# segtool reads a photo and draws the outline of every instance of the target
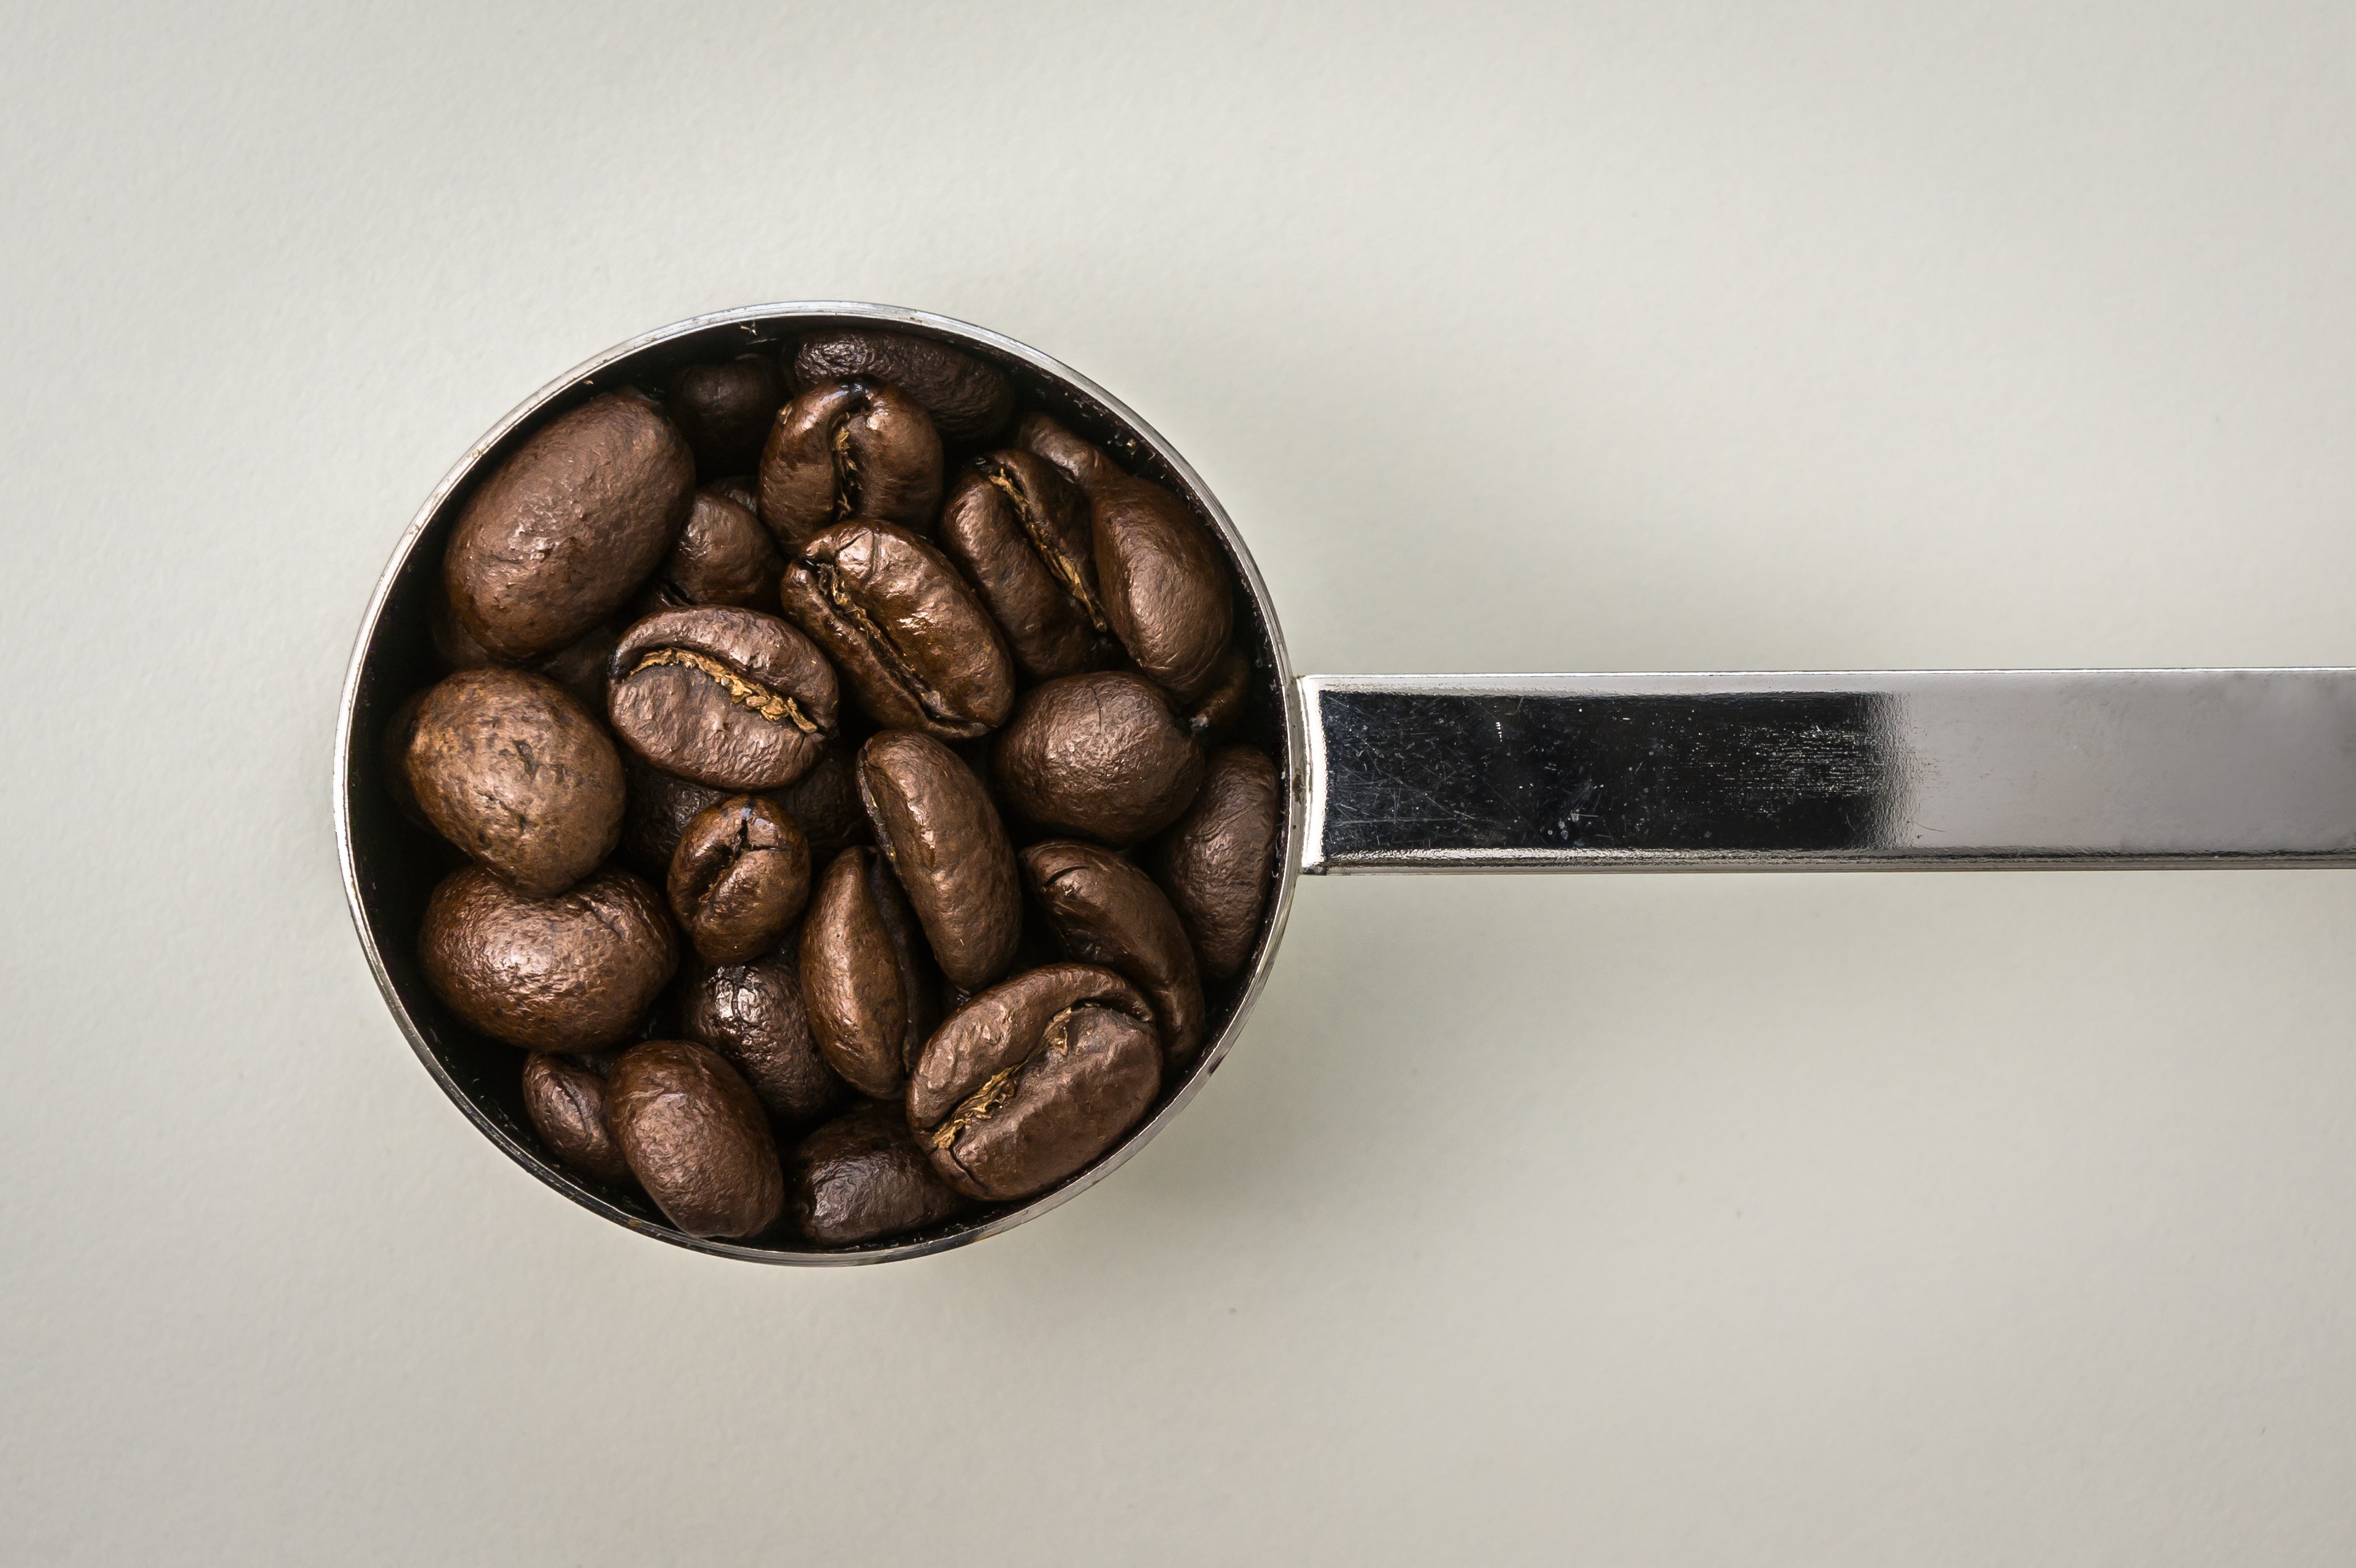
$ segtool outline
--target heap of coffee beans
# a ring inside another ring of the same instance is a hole
[[[1248,965],[1275,877],[1280,775],[1266,752],[1229,741],[1258,684],[1228,561],[1188,506],[1022,400],[1000,369],[915,335],[832,329],[586,401],[544,422],[478,486],[453,528],[427,629],[446,677],[402,704],[387,735],[386,780],[397,805],[466,857],[431,894],[417,941],[428,984],[466,1025],[521,1049],[522,1104],[550,1155],[588,1182],[643,1194],[689,1234],[847,1246],[923,1230],[1041,1192],[1087,1167],[1137,1125],[1201,1051],[1214,1007]]]

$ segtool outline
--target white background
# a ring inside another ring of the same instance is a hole
[[[512,1168],[434,1089],[378,1002],[342,909],[327,788],[337,686],[370,586],[412,510],[475,436],[541,381],[613,342],[700,310],[790,297],[874,298],[986,323],[1068,360],[1130,402],[1194,461],[1252,541],[1303,672],[2356,663],[2356,18],[2320,5],[1332,7],[622,6],[16,7],[0,60],[4,771],[0,1120],[0,1555],[19,1563],[2344,1563],[2356,1549],[2356,881],[2338,872],[1354,880],[1303,885],[1278,975],[1227,1068],[1171,1130],[1105,1186],[1017,1233],[934,1261],[840,1273],[763,1270],[653,1245],[577,1210]]]

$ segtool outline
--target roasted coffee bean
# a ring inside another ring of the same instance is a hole
[[[1124,474],[1107,453],[1044,412],[1031,411],[1018,418],[1011,433],[1011,445],[1045,458],[1085,494],[1105,480],[1121,478]]]
[[[685,442],[650,402],[634,393],[601,396],[550,422],[506,460],[468,502],[453,532],[444,569],[446,587],[459,621],[483,647],[502,659],[529,660],[563,647],[619,610],[669,549],[691,506],[695,463]]]
[[[1017,667],[1031,679],[1042,679],[1087,670],[1102,663],[1113,638],[1098,591],[1087,499],[1048,462],[1028,452],[1006,450],[977,459],[952,482],[939,529],[942,549],[971,581],[1004,633]]]
[[[1176,495],[1157,484],[1125,474],[1100,454],[1083,459],[1074,450],[1078,441],[1044,416],[1032,416],[1017,434],[1079,483],[1088,496],[1094,560],[1103,607],[1112,629],[1141,671],[1186,702],[1199,699],[1215,682],[1234,620],[1228,565],[1208,529]]]
[[[928,1041],[909,1079],[908,1118],[939,1174],[954,1188],[974,1198],[1005,1201],[1031,1196],[1079,1169],[1103,1153],[1144,1114],[1159,1088],[1163,1055],[1151,1008],[1134,987],[1108,969],[1070,963],[1034,969],[985,991],[944,1022]]]
[[[552,899],[526,898],[479,868],[455,871],[436,887],[429,900],[418,939],[421,967],[434,993],[473,1029],[533,1051],[589,1051],[629,1039],[678,966],[678,946],[659,894],[626,870],[606,869]]]
[[[781,594],[786,612],[829,654],[866,713],[885,728],[921,730],[943,740],[970,739],[998,726],[1012,705],[1012,663],[996,625],[950,561],[914,534],[889,524],[855,519],[812,535],[786,573]]]
[[[755,1093],[729,1063],[707,1047],[686,1040],[650,1040],[627,1051],[615,1063],[606,1083],[607,1115],[615,1139],[637,1182],[677,1228],[696,1237],[750,1238],[769,1228],[783,1209],[783,1171],[768,1124]]]
[[[607,665],[618,634],[612,624],[601,624],[556,652],[529,662],[523,667],[563,687],[602,725],[606,707]],[[446,674],[509,663],[495,657],[472,637],[456,617],[441,582],[434,583],[427,617],[429,637],[436,661]]]
[[[815,764],[836,721],[837,688],[833,670],[807,638],[777,617],[735,607],[704,607],[658,613],[630,627],[615,650],[609,714],[617,733],[640,754],[666,770],[724,790],[761,790],[787,784]]]
[[[685,367],[672,377],[666,403],[667,411],[693,451],[699,471],[707,476],[730,475],[751,467],[756,460],[778,410],[786,400],[786,389],[778,366],[769,354],[748,353],[724,363]]]
[[[1189,720],[1202,744],[1213,747],[1226,739],[1241,718],[1251,695],[1254,674],[1252,661],[1240,644],[1231,645],[1220,660],[1208,690],[1194,705]]]
[[[1108,671],[1060,677],[1026,691],[991,749],[991,780],[1008,809],[1042,827],[1076,833],[1119,848],[1142,840],[1174,819],[1194,797],[1205,766],[1201,748],[1173,713],[1163,692],[1134,672]]]
[[[680,1031],[718,1051],[742,1073],[770,1114],[787,1125],[806,1125],[833,1114],[851,1097],[848,1087],[826,1063],[810,1028],[798,972],[798,938],[752,963],[715,967],[699,965],[687,976],[679,997],[678,1024]]]
[[[1261,915],[1272,884],[1281,813],[1280,785],[1276,767],[1267,755],[1249,746],[1227,746],[1213,753],[1200,791],[1192,805],[1141,858],[1170,898],[1195,948],[1205,972],[1222,980],[1238,974],[1249,960],[1259,933]]]
[[[789,814],[806,836],[814,867],[830,863],[843,848],[868,841],[870,834],[865,813],[858,794],[851,748],[840,736],[829,743],[818,763],[801,778],[765,795]]]
[[[710,482],[704,488],[711,493],[735,503],[758,518],[759,507],[757,478],[753,472],[745,472]]]
[[[1151,1006],[1172,1069],[1190,1063],[1202,1042],[1206,1012],[1195,957],[1184,929],[1165,894],[1143,871],[1104,848],[1075,840],[1055,840],[1029,847],[1019,857],[1026,883],[1066,958],[1113,969],[1136,985]]]
[[[1001,373],[959,349],[925,338],[895,332],[847,328],[815,333],[800,340],[791,361],[798,386],[807,387],[829,379],[865,377],[891,383],[906,392],[926,410],[945,439],[977,443],[997,432],[1012,411],[1014,389]]]
[[[951,1218],[964,1205],[960,1196],[944,1183],[913,1137],[902,1106],[870,1102],[809,1135],[795,1150],[787,1169],[788,1200],[798,1230],[812,1244],[822,1247],[846,1246],[918,1230]]]
[[[774,605],[785,561],[775,541],[753,510],[715,484],[697,492],[691,512],[672,547],[633,602],[634,620],[665,610],[701,605],[744,606],[766,611]]]
[[[670,862],[689,819],[731,793],[668,773],[624,746],[621,750],[627,795],[619,855],[632,869],[659,883],[667,882]],[[858,795],[851,750],[839,738],[829,741],[816,765],[794,783],[761,795],[791,816],[809,844],[813,868],[830,863],[842,849],[870,837],[866,816]]]
[[[999,977],[1012,962],[1022,929],[1021,890],[1012,849],[997,812],[973,772],[942,742],[914,731],[887,731],[870,739],[860,752],[859,787],[878,845],[904,889],[943,974],[955,985],[972,991]]]
[[[773,947],[799,916],[809,891],[810,854],[800,830],[784,810],[766,799],[742,795],[723,799],[701,812],[686,826],[669,870],[667,888],[670,907],[699,956],[710,965],[744,964]]]
[[[412,693],[399,705],[380,735],[380,773],[387,794],[399,814],[411,824],[432,831],[433,825],[421,807],[407,775],[407,754],[417,720],[429,688]]]
[[[804,920],[799,955],[803,994],[813,1034],[829,1064],[859,1092],[881,1099],[896,1096],[933,1024],[937,989],[937,973],[899,883],[876,850],[856,847],[841,854],[821,875]]]
[[[562,1165],[610,1186],[629,1183],[630,1172],[614,1141],[605,1116],[605,1083],[598,1073],[548,1052],[534,1052],[527,1059],[522,1076],[523,1101],[528,1116],[543,1143]]]
[[[760,519],[791,549],[822,528],[855,517],[894,522],[923,535],[931,533],[942,494],[943,468],[940,440],[930,419],[916,400],[894,386],[870,379],[823,380],[799,394],[780,413],[760,455]]]
[[[611,852],[618,839],[624,805],[622,768],[610,739],[579,705],[554,683],[526,672],[493,667],[453,675],[428,690],[413,721],[406,760],[408,779],[418,805],[438,832],[474,859],[534,898],[557,894],[586,875]]]

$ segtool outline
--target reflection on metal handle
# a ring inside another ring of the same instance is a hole
[[[1311,761],[1303,871],[1984,869],[2218,865],[2356,865],[2356,668],[1495,677],[1309,677],[1302,680]]]

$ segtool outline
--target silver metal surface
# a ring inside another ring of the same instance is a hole
[[[1309,796],[1303,871],[1970,869],[2356,865],[2356,669],[2262,669],[1355,677],[1305,677]]]

